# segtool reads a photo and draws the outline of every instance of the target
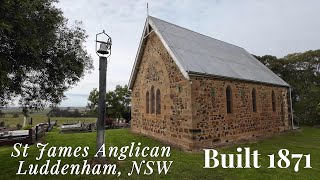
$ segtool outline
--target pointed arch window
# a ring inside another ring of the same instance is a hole
[[[253,112],[257,112],[256,98],[256,92],[255,88],[253,88],[252,93],[252,104]]]
[[[161,98],[160,91],[161,90],[157,89],[156,94],[156,114],[161,114]]]
[[[276,112],[276,99],[274,91],[272,91],[272,108],[273,112]]]
[[[150,95],[148,90],[146,93],[146,114],[149,114],[150,102],[149,103],[150,99]]]
[[[232,91],[230,86],[227,86],[226,91],[226,97],[227,109],[227,113],[232,113]]]
[[[151,88],[151,93],[150,91],[151,95],[151,113],[154,114],[155,112],[155,93],[153,85]]]

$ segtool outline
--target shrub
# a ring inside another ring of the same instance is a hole
[[[22,127],[22,125],[18,123],[16,127],[19,131]]]
[[[30,129],[34,126],[31,125],[27,125],[25,126],[21,129],[26,130]]]

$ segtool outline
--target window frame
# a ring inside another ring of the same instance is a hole
[[[232,98],[233,98],[232,94],[232,90],[230,86],[228,85],[226,88],[226,106],[227,114],[232,114],[233,112],[233,102]]]
[[[152,86],[151,89],[151,114],[155,114],[155,95],[154,86]]]
[[[159,89],[157,89],[156,94],[156,113],[157,115],[161,114],[161,93]]]
[[[256,90],[254,87],[252,90],[252,110],[253,112],[257,112],[257,101],[256,94]]]
[[[148,90],[147,90],[145,95],[146,99],[146,105],[145,103],[146,107],[146,114],[149,114],[150,112],[150,94]]]
[[[272,111],[275,112],[276,112],[276,98],[274,90],[273,89],[271,95],[272,107]]]

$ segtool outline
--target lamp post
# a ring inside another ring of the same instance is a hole
[[[112,41],[110,36],[103,31],[103,32],[96,34],[96,43],[95,48],[96,52],[99,57],[99,92],[98,113],[98,118],[96,123],[97,127],[97,134],[96,138],[97,146],[97,153],[101,147],[101,146],[105,144],[105,129],[106,107],[106,74],[107,70],[108,58],[111,54],[111,49]],[[105,41],[98,40],[98,35],[103,35],[107,37],[107,40]],[[102,158],[102,153],[98,153],[98,158]],[[100,43],[100,47],[97,51],[97,47]]]

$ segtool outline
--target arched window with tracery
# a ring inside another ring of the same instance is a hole
[[[226,97],[227,109],[227,113],[232,113],[232,91],[230,86],[227,86],[226,91]]]
[[[276,99],[274,91],[272,91],[272,108],[273,112],[276,112]]]
[[[253,88],[252,93],[252,104],[253,112],[257,112],[256,98],[256,92],[255,88]]]
[[[150,103],[149,101],[150,99],[149,91],[147,91],[146,94],[146,113],[148,114],[149,113]]]
[[[150,91],[151,95],[151,113],[154,114],[155,112],[155,93],[153,85],[151,88],[151,93]]]
[[[161,114],[161,98],[160,91],[161,90],[157,89],[156,94],[156,114]]]

